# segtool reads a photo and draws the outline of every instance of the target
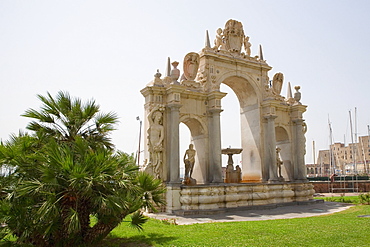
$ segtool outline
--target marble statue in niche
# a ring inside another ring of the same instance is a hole
[[[193,168],[194,168],[196,151],[193,147],[194,147],[193,144],[190,144],[189,147],[190,148],[186,150],[183,160],[185,165],[185,172],[184,181],[183,183],[188,185],[192,185],[196,184],[196,180],[192,178]]]
[[[154,174],[156,178],[160,178],[161,176],[162,157],[163,147],[164,134],[163,117],[163,111],[160,107],[156,107],[149,113],[148,118],[150,126],[148,130],[148,135],[149,143],[148,141],[149,148],[148,150],[150,154],[149,164],[152,168]]]
[[[282,173],[282,168],[281,170],[283,163],[283,162],[280,157],[280,152],[281,150],[278,146],[276,149],[276,163],[278,172],[278,176],[279,178],[283,178]]]

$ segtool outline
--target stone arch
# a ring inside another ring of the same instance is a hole
[[[189,128],[191,136],[191,142],[194,146],[194,148],[197,152],[196,151],[195,164],[193,174],[193,178],[197,179],[197,183],[204,184],[208,182],[208,137],[206,131],[207,129],[204,123],[200,117],[192,114],[185,114],[180,117],[180,123],[184,124]],[[182,158],[184,154],[180,154],[180,162],[184,162]]]
[[[229,20],[223,29],[218,29],[218,42],[215,47],[210,47],[209,43],[197,54],[192,52],[185,56],[184,61],[184,77],[179,79],[180,72],[177,68],[178,62],[174,62],[172,71],[168,62],[166,77],[162,78],[158,70],[153,79],[141,92],[145,98],[145,119],[144,124],[145,134],[152,127],[164,127],[164,139],[156,146],[160,148],[149,150],[148,145],[154,135],[147,136],[145,146],[145,158],[149,158],[155,153],[163,169],[164,176],[160,177],[167,187],[166,200],[166,211],[173,214],[176,210],[193,211],[234,207],[310,200],[314,191],[306,179],[305,154],[305,127],[303,115],[307,107],[300,102],[299,86],[293,98],[291,94],[286,98],[280,94],[283,78],[281,73],[269,83],[268,72],[272,69],[263,58],[261,48],[259,56],[251,56],[249,50],[250,44],[246,38],[241,22]],[[231,88],[237,97],[240,105],[240,114],[242,151],[242,182],[261,182],[265,184],[232,185],[224,184],[222,179],[221,138],[220,118],[222,114],[222,98],[227,94],[219,91],[221,82]],[[188,179],[181,185],[179,169],[184,154],[179,154],[179,126],[182,121],[189,129],[196,152],[196,163],[193,174],[197,181]],[[284,162],[283,168],[286,172],[285,179],[295,183],[285,183],[277,175],[276,146],[283,146],[282,159],[291,163]],[[148,118],[156,108],[163,113],[163,122],[154,124]],[[153,173],[149,164],[144,170]],[[240,51],[243,45],[246,53]],[[197,183],[206,185],[194,187]],[[249,196],[244,195],[249,192],[254,192]],[[249,199],[243,201],[241,197]]]
[[[229,71],[220,75],[218,80],[220,85],[222,83],[230,87],[234,91],[239,101],[241,109],[242,108],[252,105],[258,104],[262,98],[262,94],[261,89],[257,82],[250,76],[246,74],[242,73],[238,73],[235,71]]]
[[[285,127],[281,126],[276,126],[275,128],[276,142],[276,147],[278,147],[281,149],[280,154],[281,158],[283,162],[282,170],[282,174],[285,180],[290,181],[293,179],[293,173],[292,156],[291,158],[292,152],[291,139],[288,132]]]
[[[237,97],[239,102],[240,108],[241,143],[243,151],[242,152],[242,173],[243,175],[242,180],[245,182],[255,182],[261,180],[262,172],[261,161],[262,153],[260,116],[261,114],[259,104],[261,100],[262,96],[261,92],[256,82],[250,77],[244,74],[238,75],[234,72],[230,72],[220,76],[220,81],[231,88]]]

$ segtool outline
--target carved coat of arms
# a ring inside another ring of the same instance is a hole
[[[198,53],[192,52],[186,55],[184,59],[184,75],[186,79],[186,80],[190,80],[193,81],[196,77],[198,71],[200,58]]]
[[[225,45],[225,50],[232,52],[236,52],[240,54],[244,39],[244,34],[243,27],[242,23],[235,20],[230,20],[225,24],[225,28],[223,32]]]

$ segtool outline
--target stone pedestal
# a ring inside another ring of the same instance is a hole
[[[180,195],[180,207],[172,211],[172,213],[185,215],[196,214],[210,214],[220,212],[223,210],[268,205],[275,205],[284,203],[303,202],[308,202],[312,200],[314,192],[312,183],[285,183],[263,184],[258,183],[254,184],[210,185],[181,186]]]
[[[198,184],[197,183],[196,179],[191,178],[189,177],[185,177],[183,181],[183,184],[186,185],[190,186],[194,185]]]

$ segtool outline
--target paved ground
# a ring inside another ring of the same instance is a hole
[[[321,202],[318,203],[303,205],[279,206],[271,209],[235,211],[212,215],[200,215],[180,216],[162,213],[156,214],[148,214],[150,217],[162,220],[165,219],[176,221],[177,224],[182,225],[200,223],[222,222],[243,221],[254,221],[265,220],[284,219],[297,218],[310,217],[334,213],[348,209],[354,205],[334,202]],[[324,196],[340,196],[340,194],[334,193],[322,194]],[[346,193],[346,196],[352,195],[354,193]]]

